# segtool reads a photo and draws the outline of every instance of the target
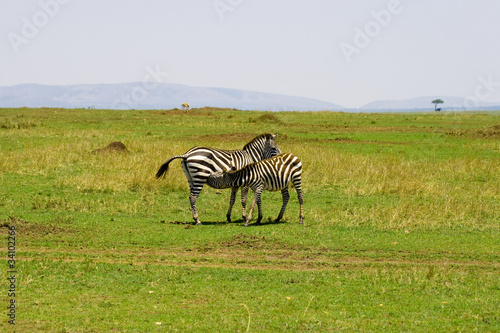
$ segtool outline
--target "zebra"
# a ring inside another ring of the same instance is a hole
[[[223,150],[214,148],[200,147],[194,147],[188,150],[185,154],[173,156],[162,165],[156,174],[156,178],[163,178],[168,170],[169,163],[175,159],[182,159],[181,165],[190,186],[190,194],[189,196],[193,218],[197,225],[201,225],[196,207],[196,202],[199,195],[210,174],[216,172],[229,170],[233,167],[239,169],[248,164],[272,157],[281,153],[275,141],[277,134],[262,134],[256,137],[244,146],[242,150]],[[231,212],[239,186],[232,189],[229,209],[226,216],[229,223],[231,222]],[[243,219],[246,220],[246,200],[248,188],[243,187],[241,192],[242,196]]]
[[[254,191],[254,198],[244,226],[248,226],[255,204],[257,203],[259,215],[256,224],[260,224],[262,219],[261,198],[261,194],[263,190],[276,191],[281,191],[282,195],[283,203],[280,213],[275,221],[281,220],[290,197],[288,191],[289,184],[292,182],[296,190],[300,206],[299,219],[299,223],[303,224],[304,215],[303,210],[303,198],[301,188],[301,181],[302,165],[300,159],[295,155],[288,153],[282,153],[274,157],[250,164],[238,170],[234,167],[229,171],[216,172],[211,174],[206,183],[212,187],[221,188],[248,186]]]

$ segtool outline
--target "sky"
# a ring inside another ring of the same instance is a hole
[[[54,85],[141,82],[161,82],[203,87],[219,87],[241,89],[313,98],[353,108],[378,100],[398,100],[424,96],[457,96],[480,102],[500,102],[500,1],[492,0],[256,0],[0,0],[0,86],[34,83]]]

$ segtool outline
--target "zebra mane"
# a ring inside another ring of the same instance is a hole
[[[265,142],[266,141],[269,140],[273,138],[273,135],[269,133],[267,133],[259,135],[253,139],[244,146],[242,150],[246,150],[257,142],[262,140],[263,138]]]

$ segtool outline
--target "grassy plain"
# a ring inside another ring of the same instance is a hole
[[[0,109],[0,227],[4,257],[0,330],[72,332],[126,331],[131,332],[177,331],[224,332],[325,331],[409,331],[494,332],[500,329],[500,113],[397,113],[377,114],[318,112],[261,112],[206,108],[193,110],[186,114],[179,110],[116,111],[112,110],[20,109]],[[159,181],[153,175],[168,157],[182,153],[196,144],[237,150],[259,133],[279,132],[277,142],[283,152],[291,152],[302,158],[305,224],[298,225],[299,207],[293,190],[283,223],[273,223],[281,204],[280,193],[263,193],[264,225],[243,228],[239,203],[233,210],[233,223],[224,223],[230,192],[204,188],[197,204],[203,225],[194,227],[189,206],[187,182],[178,162],[173,162],[165,180]],[[16,225],[16,327],[7,323],[7,230]],[[114,141],[123,142],[131,153],[90,153]]]

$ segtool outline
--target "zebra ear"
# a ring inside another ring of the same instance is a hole
[[[272,139],[275,140],[278,134],[278,132],[276,132],[273,136],[272,134]]]

